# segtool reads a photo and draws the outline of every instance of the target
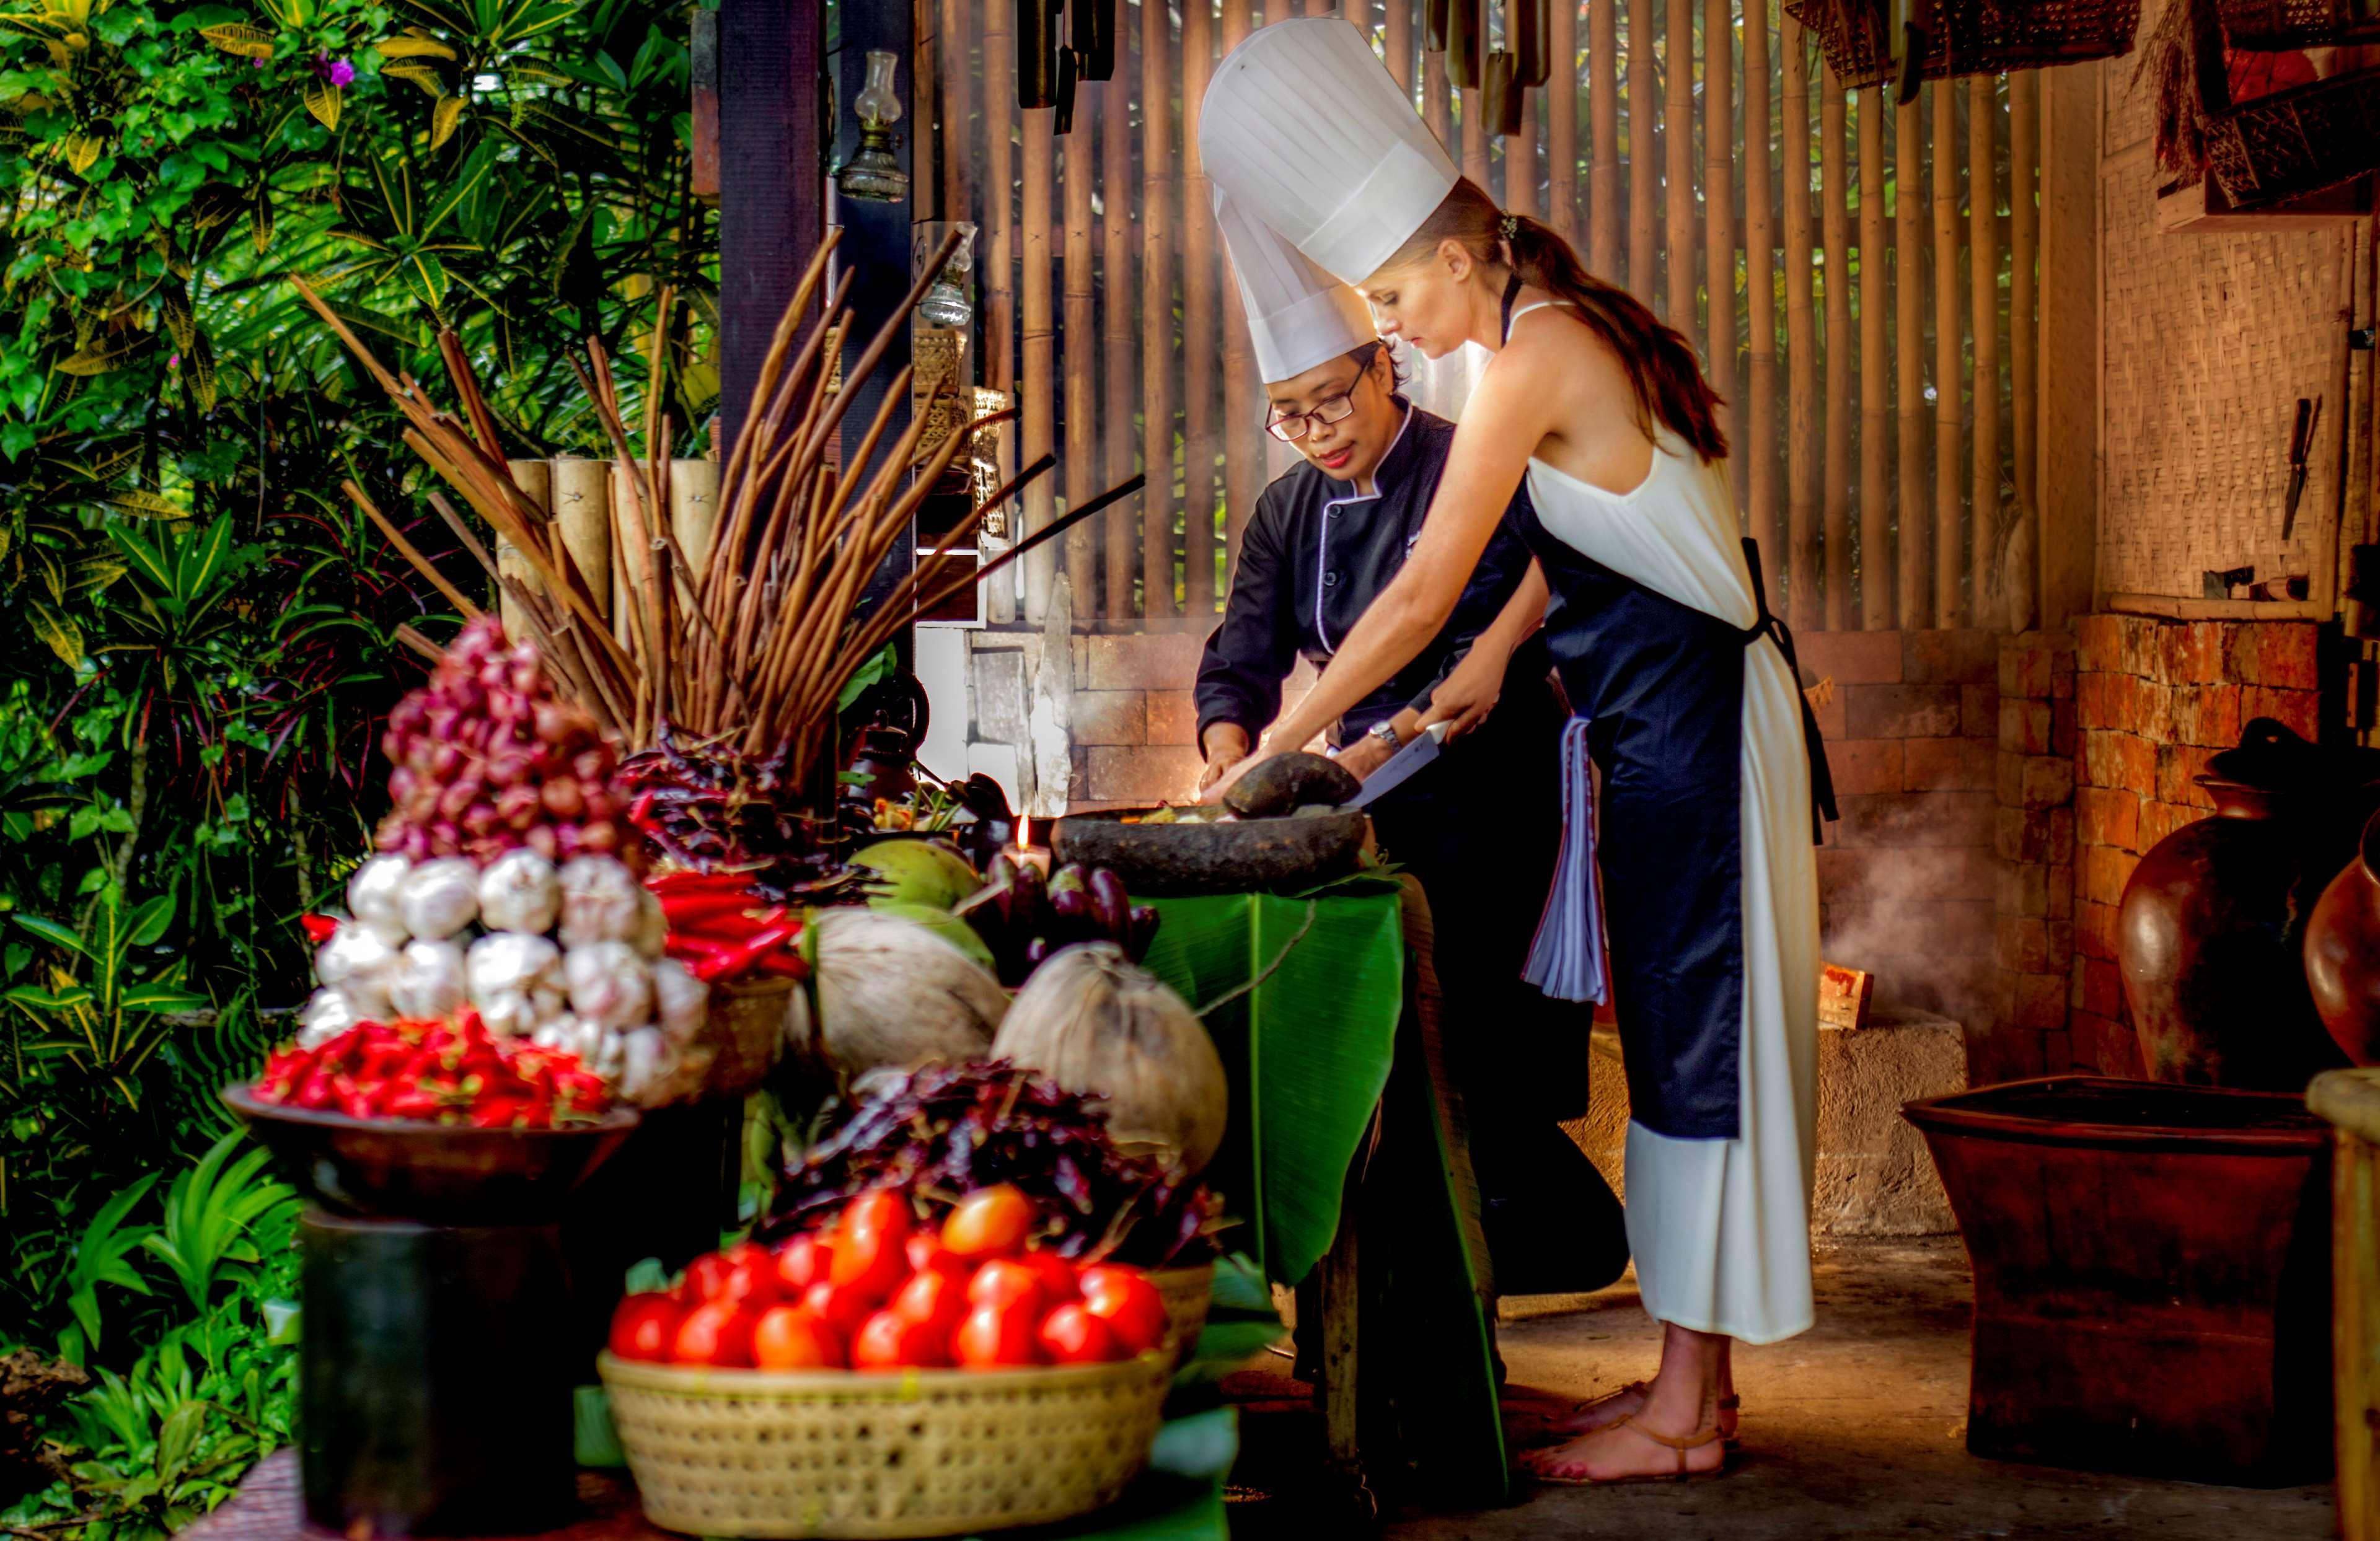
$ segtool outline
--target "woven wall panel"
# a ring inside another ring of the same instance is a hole
[[[2161,236],[2155,230],[2154,169],[2144,144],[2111,155],[2102,167],[2103,481],[2098,536],[2098,584],[2101,590],[2197,597],[2204,570],[2254,564],[2259,578],[2310,572],[2325,522],[2337,517],[2340,413],[2336,377],[2344,337],[2339,314],[2347,305],[2348,230],[2270,234]],[[2293,539],[2280,540],[2291,426],[2299,396],[2325,398]]]

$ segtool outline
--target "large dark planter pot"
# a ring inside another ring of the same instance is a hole
[[[1908,1104],[1903,1112],[1926,1137],[1972,1261],[1975,1297],[1968,1449],[1989,1458],[2216,1483],[2273,1486],[2320,1480],[2333,1465],[2330,1340],[2330,1130],[2293,1096],[2070,1076],[2019,1082]]]
[[[2324,890],[2306,926],[2302,957],[2313,1004],[2337,1045],[2358,1067],[2380,1063],[2380,813],[2364,825],[2358,851]]]
[[[2345,1063],[2314,1011],[2301,959],[2303,916],[2347,854],[2341,833],[2340,765],[2276,721],[2259,718],[2248,725],[2239,747],[2216,755],[2197,782],[2215,797],[2216,814],[2170,833],[2143,856],[2121,896],[2117,940],[2123,988],[2147,1074],[2152,1080],[2300,1093],[2315,1074]]]

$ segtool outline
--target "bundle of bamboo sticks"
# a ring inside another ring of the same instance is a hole
[[[462,544],[514,601],[567,688],[628,751],[653,746],[665,726],[751,757],[785,750],[787,782],[800,785],[831,743],[835,704],[845,683],[909,620],[1138,487],[1140,478],[1083,504],[981,567],[949,576],[936,561],[968,536],[977,520],[962,521],[864,618],[854,613],[867,582],[909,529],[912,514],[978,430],[1013,415],[1007,410],[975,420],[924,455],[919,443],[932,411],[921,409],[880,457],[893,414],[911,391],[912,370],[901,369],[844,470],[829,454],[856,384],[871,376],[959,239],[947,237],[890,320],[835,384],[834,351],[850,321],[848,272],[820,301],[839,231],[830,230],[775,330],[747,419],[725,462],[719,518],[709,559],[698,569],[668,529],[670,438],[658,388],[647,392],[644,459],[631,449],[605,350],[591,338],[580,381],[614,451],[615,523],[626,536],[621,566],[626,584],[613,598],[626,618],[616,637],[552,520],[511,477],[490,409],[453,334],[441,335],[442,352],[462,414],[439,410],[414,378],[390,374],[310,287],[298,286],[407,418],[405,443],[528,564],[534,583],[502,573],[444,495],[429,499]],[[468,619],[480,611],[407,540],[352,479],[342,487],[401,553]],[[1051,467],[1046,455],[975,509],[977,519]]]

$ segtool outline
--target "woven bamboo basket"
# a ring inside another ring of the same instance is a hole
[[[1919,0],[1913,10],[1925,30],[1917,74],[1927,80],[2056,66],[2119,55],[2131,50],[2140,18],[2140,0]],[[1888,0],[1785,0],[1785,9],[1816,36],[1827,63],[1845,88],[1861,89],[1885,82],[1894,76]],[[2312,0],[2272,0],[2276,3],[2315,3]]]
[[[1145,1466],[1171,1381],[1171,1355],[1154,1351],[1121,1364],[997,1371],[921,1370],[894,1375],[719,1369],[598,1359],[615,1423],[649,1520],[657,1525],[698,1535],[728,1537],[929,1537],[1061,1521],[1112,1503]]]
[[[2325,190],[2380,166],[2380,70],[2366,70],[2331,77],[2256,98],[2204,122],[2209,168],[2226,196],[2237,207],[2263,206]]]
[[[2380,42],[2380,8],[2368,0],[2216,0],[2225,40],[2233,48],[2265,51]]]
[[[1164,1301],[1169,1319],[1169,1336],[1175,1347],[1177,1360],[1189,1354],[1205,1325],[1210,1304],[1215,1265],[1210,1262],[1197,1266],[1150,1271],[1148,1278]]]
[[[781,977],[766,977],[755,979],[712,983],[706,1032],[716,1052],[706,1087],[715,1097],[743,1097],[759,1088],[782,1050],[790,995],[797,981]]]

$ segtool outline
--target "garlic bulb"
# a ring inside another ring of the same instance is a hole
[[[668,931],[667,916],[657,896],[650,890],[638,885],[639,910],[636,929],[630,939],[640,955],[649,960],[659,960],[664,955]]]
[[[655,1014],[661,1027],[674,1040],[688,1039],[703,1026],[708,1015],[710,987],[674,959],[664,958],[652,964],[650,970],[655,1006]]]
[[[1177,1153],[1193,1173],[1204,1169],[1220,1145],[1228,1110],[1228,1086],[1220,1059],[1202,1023],[1180,996],[1151,974],[1135,965],[1113,943],[1095,942],[1062,948],[1036,969],[1012,1004],[994,1040],[991,1056],[1039,1073],[1071,1092],[1106,1099],[1110,1130],[1122,1142],[1157,1144]]]
[[[351,876],[346,888],[347,905],[353,917],[392,946],[401,945],[409,937],[399,908],[399,896],[413,865],[402,855],[377,855],[362,863]]]
[[[399,894],[400,914],[410,936],[436,940],[451,937],[470,924],[478,913],[479,868],[465,857],[448,857],[420,863],[407,876]]]
[[[390,999],[393,1009],[403,1017],[442,1019],[466,1002],[466,960],[463,949],[455,941],[417,939],[405,946],[390,977]]]
[[[478,898],[481,922],[492,930],[533,933],[551,931],[560,910],[561,893],[558,877],[552,863],[527,846],[512,849],[488,867],[479,879]]]
[[[652,994],[647,966],[628,943],[619,940],[601,940],[572,945],[564,954],[564,975],[573,1013],[605,1029],[623,1030],[646,1024],[651,1017]]]
[[[667,1068],[668,1048],[659,1029],[646,1026],[621,1036],[622,1065],[617,1090],[625,1098],[650,1106],[650,1096],[662,1088]]]
[[[340,989],[359,1019],[377,1019],[388,1015],[391,977],[397,962],[397,951],[367,926],[353,920],[342,923],[315,954],[315,975],[320,984]]]
[[[532,1037],[540,1028],[542,1021],[529,994],[521,991],[503,990],[473,997],[474,1006],[489,1031],[498,1037]]]
[[[559,875],[561,892],[561,941],[575,948],[583,942],[628,940],[636,935],[644,890],[625,866],[613,857],[596,855],[576,857],[563,866]]]
[[[471,943],[468,954],[468,989],[472,1001],[483,1007],[488,997],[516,992],[525,997],[536,989],[559,987],[562,951],[545,936],[507,930],[488,933]]]
[[[325,987],[315,991],[301,1013],[301,1026],[295,1038],[301,1049],[318,1048],[354,1026],[359,1019],[345,993],[337,989]]]
[[[938,1059],[958,1062],[982,1057],[1009,1001],[993,976],[931,932],[912,921],[866,909],[836,907],[821,911],[817,919],[817,1021],[811,1020],[806,990],[795,989],[787,1018],[788,1050],[800,1056],[819,1057],[813,1039],[823,1038],[823,1057],[844,1075],[856,1076],[881,1065],[909,1066]]]

